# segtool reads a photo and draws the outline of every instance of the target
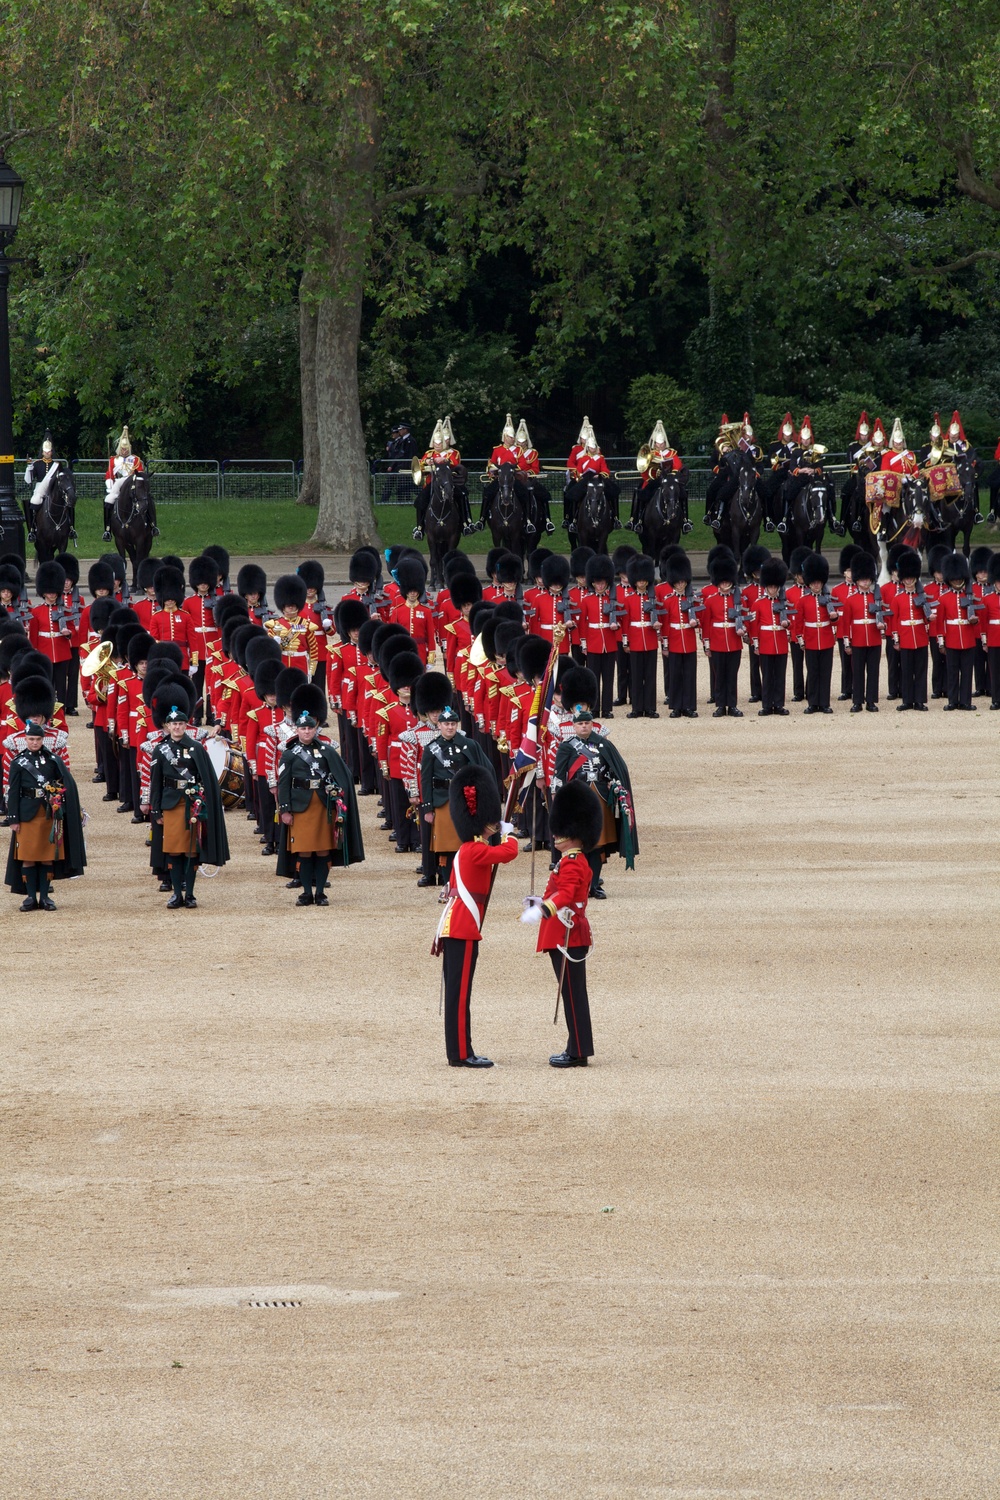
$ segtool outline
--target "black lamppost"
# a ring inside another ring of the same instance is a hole
[[[8,288],[10,265],[6,255],[6,247],[13,241],[18,225],[24,182],[0,155],[0,552],[14,552],[25,558],[25,543],[22,512],[16,502],[13,443],[13,416],[10,359],[10,342],[8,308]]]

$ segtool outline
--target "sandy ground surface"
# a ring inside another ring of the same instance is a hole
[[[335,878],[329,910],[296,910],[240,815],[232,817],[233,865],[199,886],[200,910],[170,914],[145,871],[143,836],[85,786],[91,866],[85,880],[58,888],[59,914],[21,916],[6,892],[0,1100],[3,1141],[0,1444],[3,1500],[316,1500],[320,1497],[891,1497],[950,1500],[998,1493],[997,953],[994,921],[997,717],[892,712],[877,716],[712,722],[613,724],[634,773],[643,847],[635,874],[612,868],[590,969],[598,1058],[588,1071],[553,1072],[552,971],[516,918],[530,875],[525,855],[499,878],[474,993],[474,1040],[498,1065],[483,1074],[447,1068],[438,1011],[439,968],[427,951],[439,909],[414,883],[414,858],[389,854],[370,799],[362,805],[370,861]],[[74,729],[75,766],[87,783],[90,737]]]

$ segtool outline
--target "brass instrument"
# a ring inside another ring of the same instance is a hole
[[[720,458],[724,454],[734,449],[743,433],[743,422],[729,422],[722,430],[714,441],[714,445]]]
[[[425,473],[430,471],[425,470],[423,466],[422,460],[419,456],[414,456],[411,461],[410,469],[412,481],[414,485],[419,487],[423,482]]]
[[[647,444],[643,444],[639,449],[636,462],[636,470],[643,475],[653,462],[654,455],[651,448]]]
[[[821,459],[829,451],[827,447],[821,444],[814,444],[803,453],[803,459],[810,462]]]
[[[112,662],[114,647],[113,642],[107,641],[101,643],[91,651],[81,663],[80,668],[81,676],[88,678],[96,678],[99,684],[105,686],[114,674],[114,669]]]

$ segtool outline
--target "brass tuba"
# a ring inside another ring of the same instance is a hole
[[[94,677],[101,685],[105,685],[110,679],[114,672],[112,661],[114,650],[113,642],[105,641],[93,649],[81,663],[80,668],[81,676],[88,678]]]
[[[643,444],[639,449],[636,461],[636,469],[640,474],[644,474],[651,465],[653,458],[652,450],[647,444]]]

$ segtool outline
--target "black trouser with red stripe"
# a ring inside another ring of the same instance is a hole
[[[586,652],[585,665],[597,676],[600,698],[597,713],[603,718],[613,711],[614,697],[614,682],[616,662],[616,652]]]
[[[735,710],[737,706],[738,678],[742,656],[742,649],[730,651],[713,651],[710,658],[715,662],[716,676],[715,701],[716,707],[728,710]]]
[[[971,708],[972,685],[974,654],[972,647],[962,649],[946,647],[945,652],[946,663],[948,706],[952,708],[960,707]]]
[[[759,653],[761,672],[762,712],[773,713],[785,706],[787,654],[769,654]]]
[[[697,671],[697,653],[670,652],[668,656],[669,674],[669,694],[671,714],[691,715],[697,711],[696,675]]]
[[[646,651],[630,651],[631,698],[632,712],[635,716],[652,716],[656,711],[656,668],[659,654],[657,649]]]
[[[560,990],[568,1033],[566,1052],[575,1057],[592,1057],[594,1050],[586,973],[586,956],[589,951],[588,947],[568,947],[568,958],[558,949],[550,950],[549,954],[557,979],[562,975]]]
[[[877,705],[879,696],[879,680],[882,650],[881,643],[871,645],[852,646],[851,654],[853,677],[853,707]]]
[[[900,671],[900,695],[904,708],[927,704],[928,646],[924,646],[913,649],[899,649]]]
[[[472,984],[478,956],[479,940],[447,938],[441,940],[443,959],[445,1039],[448,1062],[457,1063],[475,1055],[471,1037],[470,1001]]]
[[[806,679],[806,695],[809,707],[823,709],[830,708],[832,672],[833,666],[833,647],[818,649],[804,648]]]
[[[275,847],[277,836],[277,828],[275,820],[276,808],[276,799],[265,775],[256,775],[258,818],[258,824],[268,846]]]
[[[129,746],[126,751],[127,769],[127,775],[122,777],[122,785],[120,791],[121,802],[131,806],[135,813],[140,812],[140,780],[137,762],[137,747]]]
[[[792,688],[794,701],[802,701],[806,695],[804,672],[804,662],[805,658],[804,649],[792,640],[789,644],[789,651],[792,667]]]

